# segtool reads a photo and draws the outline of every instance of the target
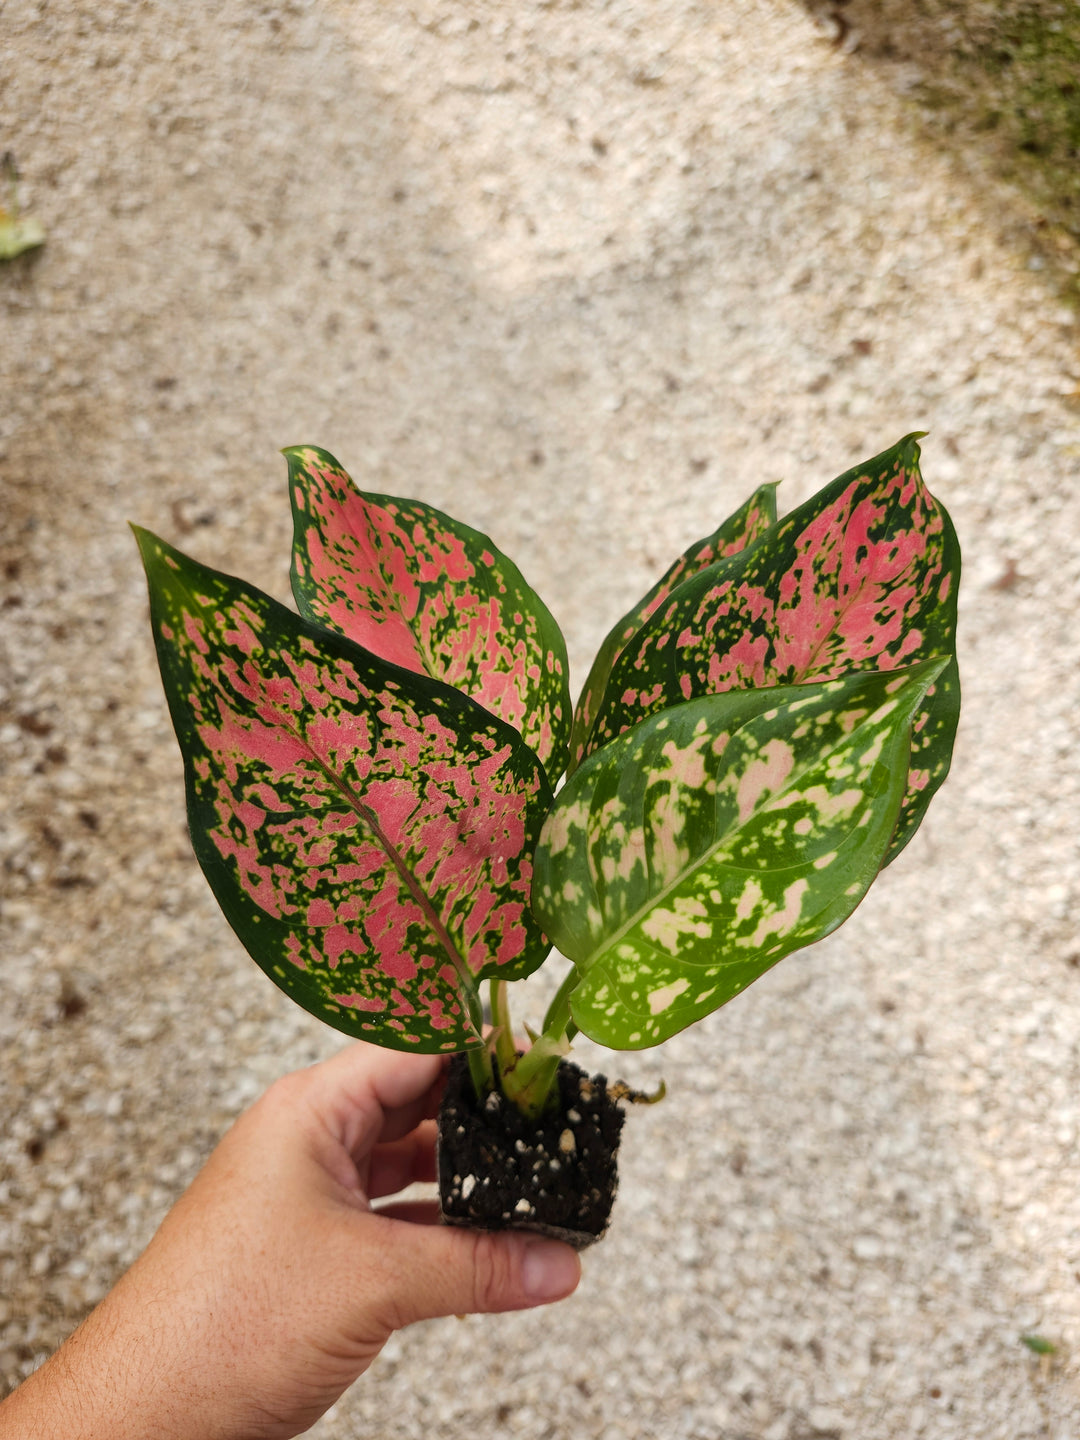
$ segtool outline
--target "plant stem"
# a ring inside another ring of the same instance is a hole
[[[561,984],[547,1011],[543,1024],[544,1034],[554,1033],[565,1034],[567,1041],[572,1041],[578,1032],[578,1028],[570,1016],[569,998],[582,978],[576,968],[572,967]]]
[[[489,1047],[485,1046],[470,1048],[465,1052],[473,1085],[477,1099],[482,1100],[485,1094],[494,1087],[494,1074]]]
[[[560,1063],[569,1052],[571,1041],[579,1030],[570,1015],[569,999],[580,980],[580,974],[572,969],[562,983],[545,1016],[542,1033],[534,1039],[531,1046],[501,1078],[504,1093],[526,1117],[537,1119],[548,1106],[554,1092]]]
[[[496,1028],[495,1039],[495,1057],[500,1079],[513,1069],[518,1059],[509,1007],[507,982],[493,979],[490,983],[490,992],[492,1019],[493,1024]]]
[[[569,997],[581,978],[573,969],[561,985],[548,1010],[542,1032],[522,1055],[518,1054],[514,1037],[506,982],[493,979],[490,983],[490,1001],[494,1043],[484,1051],[468,1051],[471,1074],[478,1097],[497,1082],[504,1095],[527,1117],[538,1118],[548,1104],[555,1086],[559,1066],[578,1030],[570,1016]]]

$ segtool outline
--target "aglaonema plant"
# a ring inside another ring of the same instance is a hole
[[[155,644],[185,767],[190,832],[201,866],[230,924],[263,971],[303,1007],[340,1031],[400,1050],[464,1053],[475,1108],[506,1110],[525,1134],[551,1123],[559,1147],[533,1168],[563,1169],[581,1148],[562,1116],[578,1112],[560,1089],[564,1058],[578,1032],[619,1051],[657,1045],[724,1004],[786,955],[830,933],[854,911],[877,874],[909,841],[948,770],[960,703],[954,639],[960,558],[951,521],[920,478],[918,436],[908,436],[777,520],[775,486],[767,483],[713,533],[687,550],[605,639],[574,710],[564,640],[546,606],[488,537],[420,502],[361,492],[330,454],[310,446],[286,450],[294,524],[291,578],[299,615],[237,579],[204,567],[144,530],[136,530],[148,576]],[[509,1008],[508,983],[536,971],[554,943],[571,964],[541,1026],[519,1050]],[[481,1222],[540,1225],[530,1198]],[[458,1199],[488,1177],[454,1175]]]

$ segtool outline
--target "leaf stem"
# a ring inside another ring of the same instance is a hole
[[[513,1070],[517,1063],[518,1057],[510,1014],[507,981],[492,979],[490,983],[490,989],[492,1020],[495,1027],[495,1058],[500,1080]]]
[[[502,1077],[504,1093],[523,1115],[531,1119],[538,1118],[548,1106],[555,1087],[559,1066],[571,1047],[565,1032],[549,1031],[537,1037],[533,1044],[518,1060],[513,1069]]]
[[[546,1013],[543,1025],[544,1034],[558,1033],[565,1034],[567,1041],[572,1041],[578,1033],[578,1028],[571,1017],[569,1003],[570,997],[582,978],[576,967],[572,967],[562,982]]]
[[[485,1094],[494,1087],[494,1072],[489,1048],[485,1046],[471,1048],[465,1052],[474,1089],[478,1100],[482,1100]]]
[[[533,1036],[532,1045],[520,1056],[514,1055],[512,1063],[507,1067],[502,1055],[497,1054],[501,1086],[506,1096],[526,1118],[537,1119],[548,1106],[555,1089],[559,1067],[563,1058],[569,1053],[571,1041],[579,1029],[570,1017],[569,999],[580,980],[578,972],[573,968],[562,983],[546,1014],[542,1034]],[[493,1016],[497,1024],[502,1023],[495,999],[495,982],[493,982]],[[505,1022],[509,1028],[509,1015],[506,1011]]]

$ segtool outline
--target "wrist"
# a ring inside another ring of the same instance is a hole
[[[0,1406],[0,1440],[253,1440],[259,1431],[232,1415],[220,1396],[237,1390],[220,1382],[228,1358],[218,1355],[211,1374],[206,1343],[199,1344],[199,1325],[166,1289],[155,1294],[136,1265],[57,1351]]]

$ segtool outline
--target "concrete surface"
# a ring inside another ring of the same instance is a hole
[[[5,0],[0,6],[0,146],[15,150],[48,246],[0,269],[3,943],[0,981],[0,1362],[10,1385],[40,1362],[136,1254],[231,1117],[279,1073],[336,1048],[337,1038],[280,997],[235,943],[187,849],[180,767],[155,668],[130,518],[284,597],[290,531],[279,446],[311,440],[333,450],[365,487],[421,497],[492,533],[547,599],[565,627],[578,684],[604,631],[674,555],[765,479],[782,478],[783,509],[912,428],[925,428],[924,473],[957,522],[966,562],[960,646],[966,700],[953,774],[916,839],[841,933],[776,968],[734,1004],[660,1051],[608,1061],[640,1087],[665,1076],[671,1099],[629,1119],[615,1223],[576,1296],[556,1313],[424,1325],[404,1334],[312,1434],[696,1440],[1069,1439],[1080,1434],[1080,1204],[1080,986],[1077,709],[1080,698],[1080,361],[1075,320],[1028,265],[1011,197],[919,140],[900,98],[786,0],[483,4],[222,0]],[[1019,1342],[1028,1332],[1059,1347],[1041,1362]]]

